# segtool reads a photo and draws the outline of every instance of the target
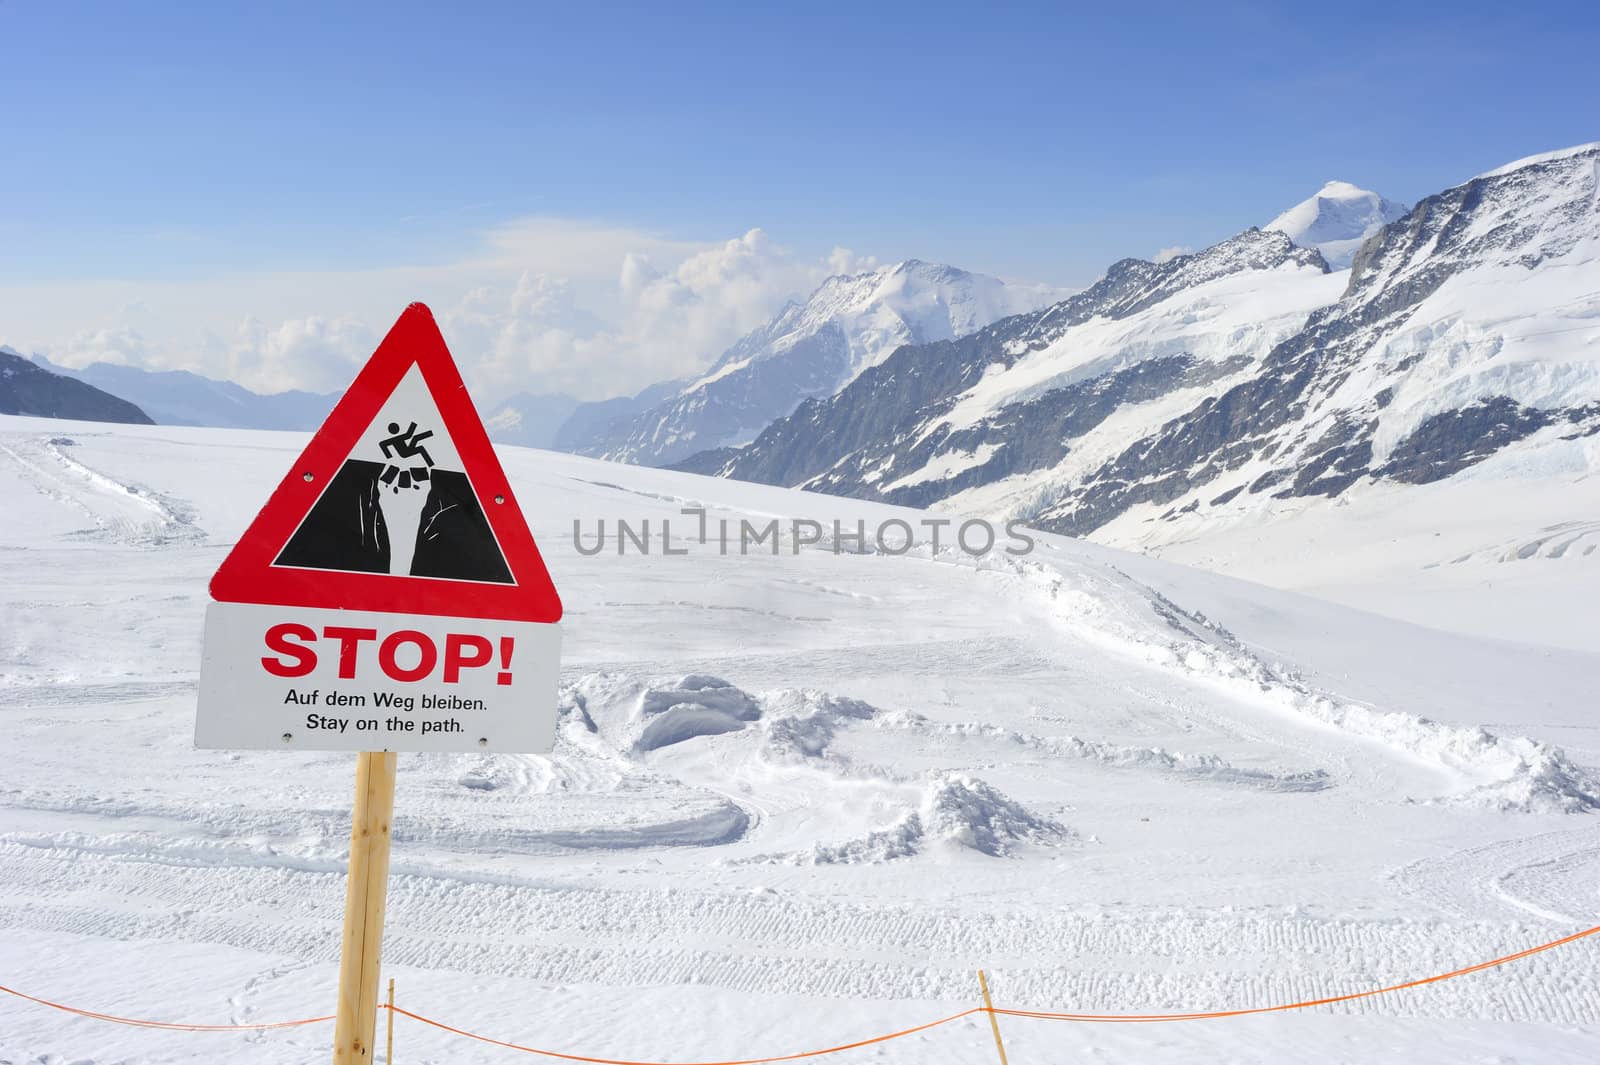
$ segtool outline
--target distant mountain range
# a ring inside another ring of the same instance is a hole
[[[96,363],[77,369],[58,366],[40,354],[32,359],[35,367],[131,401],[158,424],[257,429],[312,431],[320,426],[342,394],[293,391],[271,394],[259,394],[231,382],[216,380],[186,371],[153,371],[125,365]],[[537,395],[521,392],[500,401],[484,419],[492,439],[502,443],[545,448],[552,446],[556,431],[580,404],[574,397],[563,395]]]
[[[680,464],[680,468],[916,506],[937,502],[969,488],[1025,472],[1058,470],[1120,408],[1245,374],[1273,345],[1301,329],[1310,311],[1336,297],[1339,286],[1318,250],[1298,248],[1284,234],[1253,229],[1204,251],[1156,262],[1128,258],[1113,265],[1096,285],[1045,309],[1004,320],[967,336],[937,344],[904,347],[830,399],[811,401],[767,429],[750,446],[704,453]],[[1246,294],[1253,298],[1247,308],[1228,308]]]
[[[341,394],[335,393],[321,394],[299,391],[262,395],[230,382],[216,380],[185,371],[152,371],[136,367],[101,362],[75,369],[56,365],[42,355],[35,355],[32,360],[43,369],[87,383],[137,404],[158,424],[258,429],[311,430],[318,428]]]
[[[48,370],[30,361],[11,349],[0,347],[0,414],[140,424],[153,424],[152,419],[135,405],[86,383]]]
[[[1150,523],[1166,523],[1178,538],[1201,524],[1235,520],[1294,499],[1337,496],[1359,485],[1439,480],[1493,458],[1501,469],[1592,469],[1600,414],[1600,147],[1598,143],[1521,161],[1428,197],[1403,214],[1382,198],[1335,183],[1273,222],[1201,251],[1160,263],[1124,259],[1089,289],[1046,309],[1001,320],[966,337],[901,348],[831,397],[809,399],[746,446],[707,451],[679,463],[679,468],[878,500],[1022,518],[1042,528],[1110,540],[1151,542]],[[1333,272],[1321,248],[1340,256],[1356,240],[1350,271]]]

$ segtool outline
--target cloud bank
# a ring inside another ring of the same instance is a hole
[[[803,297],[827,275],[871,268],[877,261],[837,248],[824,258],[801,259],[757,228],[722,243],[680,241],[625,227],[551,219],[522,219],[484,232],[472,254],[442,265],[336,272],[305,272],[194,281],[69,282],[0,288],[0,341],[74,367],[102,360],[154,369],[186,369],[269,393],[294,388],[324,391],[343,387],[406,304],[419,299],[430,304],[463,371],[475,388],[497,391],[569,392],[587,400],[634,392],[650,383],[700,372],[737,338],[766,321],[790,298]]]

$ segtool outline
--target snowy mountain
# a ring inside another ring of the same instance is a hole
[[[809,401],[746,447],[698,455],[682,465],[686,469],[921,506],[991,482],[1057,470],[1129,438],[1129,410],[1153,411],[1145,419],[1158,426],[1172,399],[1246,378],[1274,345],[1299,331],[1310,312],[1338,297],[1339,283],[1317,251],[1297,248],[1282,234],[1253,229],[1204,251],[1156,263],[1132,258],[1118,262],[1093,286],[1049,308],[1003,320],[964,338],[901,349],[828,401]]]
[[[999,318],[1035,307],[1059,294],[1047,289],[1017,286],[943,265],[912,260],[860,274],[829,277],[804,303],[791,301],[776,317],[729,348],[704,375],[683,385],[675,395],[642,411],[619,418],[586,435],[564,434],[564,442],[579,453],[640,464],[663,465],[706,448],[745,442],[808,396],[829,396],[902,345],[927,343],[967,334]]]
[[[51,372],[74,378],[128,399],[140,406],[158,424],[262,429],[313,430],[319,426],[339,397],[339,393],[319,394],[298,390],[268,395],[259,394],[234,383],[205,377],[188,371],[153,371],[138,367],[100,362],[76,369],[57,366],[41,355],[34,355],[34,362]]]
[[[1044,311],[1008,319],[959,340],[901,349],[829,400],[811,400],[745,447],[694,455],[682,468],[912,505],[943,504],[963,511],[1021,517],[1044,528],[1143,546],[1195,536],[1199,528],[1270,516],[1373,485],[1433,482],[1487,462],[1482,476],[1511,476],[1521,468],[1561,468],[1580,476],[1600,466],[1600,204],[1595,188],[1600,145],[1589,145],[1511,165],[1430,197],[1366,242],[1349,273],[1330,273],[1319,252],[1295,247],[1282,232],[1252,230],[1212,248],[1162,264],[1127,259],[1089,290]]]
[[[671,400],[690,384],[690,379],[675,379],[653,384],[633,395],[578,403],[556,430],[551,446],[556,450],[577,453],[594,440],[602,438],[616,427],[655,405]]]
[[[124,423],[151,424],[151,419],[134,404],[94,386],[48,370],[31,362],[10,348],[0,347],[0,413]]]
[[[1219,507],[1232,517],[1272,510],[1276,500],[1336,495],[1380,481],[1415,484],[1440,480],[1495,457],[1487,476],[1553,464],[1584,475],[1598,466],[1594,435],[1600,427],[1600,143],[1506,167],[1427,198],[1361,249],[1342,298],[1313,315],[1305,329],[1270,352],[1260,373],[1216,396],[1207,396],[1113,458],[1034,516],[1055,528],[1086,533],[1126,514],[1119,530],[1169,508],[1210,521]]]
[[[1296,245],[1320,251],[1333,269],[1341,270],[1350,266],[1354,256],[1366,239],[1406,213],[1405,205],[1388,200],[1375,193],[1342,181],[1330,181],[1313,196],[1282,213],[1263,228],[1286,234]]]

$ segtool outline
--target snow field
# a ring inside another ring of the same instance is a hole
[[[918,1023],[977,1004],[973,968],[988,968],[1001,1006],[1105,1011],[1229,1008],[1295,1000],[1426,975],[1523,948],[1594,922],[1596,734],[1581,704],[1591,658],[1509,649],[1545,666],[1505,691],[1468,682],[1486,644],[1048,536],[1030,557],[805,552],[741,556],[691,542],[688,556],[580,555],[570,543],[571,520],[674,518],[692,504],[718,515],[882,521],[893,508],[511,449],[503,458],[568,607],[559,745],[551,756],[402,756],[385,960],[408,1008],[488,1034],[569,1052],[691,1060],[804,1049]],[[8,749],[0,790],[0,982],[94,1009],[183,1020],[277,1019],[325,1012],[332,1000],[353,758],[342,754],[196,752],[189,739],[205,579],[303,441],[288,435],[2,421],[0,476],[13,510],[0,541],[0,708]],[[1002,1020],[1014,1061],[1054,1060],[1065,1052],[1115,1061],[1346,1061],[1399,1046],[1408,1061],[1464,1061],[1468,1052],[1552,1062],[1592,1060],[1600,1025],[1597,947],[1586,941],[1493,972],[1303,1016],[1124,1030]],[[327,1041],[316,1029],[236,1038],[117,1030],[0,1000],[0,1061],[302,1061]],[[922,1061],[993,1052],[980,1017],[842,1060]],[[409,1061],[524,1060],[401,1024]],[[7,455],[39,459],[63,435],[62,455],[112,485],[57,490]],[[195,533],[154,537],[138,522],[112,520],[133,497],[154,500]]]

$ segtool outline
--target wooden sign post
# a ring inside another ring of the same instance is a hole
[[[333,1059],[334,1065],[370,1065],[373,1061],[376,1015],[389,864],[397,753],[393,752],[362,752],[358,755]]]

